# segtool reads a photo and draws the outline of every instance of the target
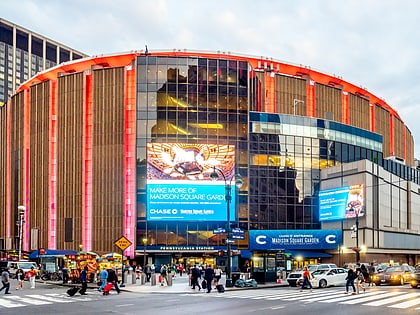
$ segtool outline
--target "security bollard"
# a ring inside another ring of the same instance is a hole
[[[135,272],[131,272],[132,282],[132,284],[136,284],[136,273]]]
[[[173,274],[169,273],[166,278],[167,280],[167,284],[168,286],[172,286],[172,282],[173,280],[172,275]]]
[[[156,286],[156,273],[152,273],[151,276],[151,286]]]
[[[141,280],[141,285],[144,285],[146,281],[146,274],[144,273],[142,273],[140,278]]]

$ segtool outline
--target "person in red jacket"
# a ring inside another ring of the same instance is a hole
[[[303,281],[302,286],[300,291],[304,291],[302,290],[308,285],[312,293],[312,285],[310,281],[312,277],[311,273],[310,272],[307,267],[308,266],[305,266],[303,272]]]

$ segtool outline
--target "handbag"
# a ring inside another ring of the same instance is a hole
[[[202,288],[206,288],[207,286],[207,282],[204,278],[204,280],[202,280]]]

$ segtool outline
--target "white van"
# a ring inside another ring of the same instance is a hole
[[[35,262],[25,261],[11,261],[3,262],[5,261],[1,262],[2,266],[3,266],[2,269],[7,266],[9,269],[9,273],[11,278],[16,278],[16,273],[18,269],[22,269],[25,275],[33,266],[38,273],[38,267],[36,263]]]

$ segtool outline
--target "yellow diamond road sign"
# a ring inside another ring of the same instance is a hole
[[[114,244],[119,248],[124,251],[126,249],[133,244],[132,243],[132,242],[125,237],[123,235],[121,238],[117,240]]]

